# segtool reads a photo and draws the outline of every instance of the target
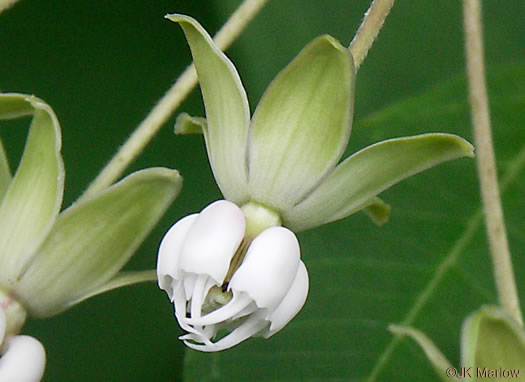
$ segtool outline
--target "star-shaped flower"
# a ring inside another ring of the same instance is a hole
[[[246,93],[234,65],[215,45],[206,31],[191,17],[170,14],[169,19],[181,24],[191,49],[206,109],[206,119],[180,115],[174,131],[181,134],[203,132],[211,167],[218,185],[227,200],[210,205],[199,214],[186,217],[172,227],[161,244],[157,269],[160,287],[164,288],[174,303],[179,324],[189,333],[181,337],[189,347],[204,351],[219,351],[235,345],[251,336],[269,337],[285,326],[298,312],[304,303],[308,289],[308,273],[299,257],[299,248],[293,232],[309,229],[347,216],[363,209],[378,223],[386,222],[390,208],[377,197],[379,193],[403,179],[446,160],[472,155],[473,147],[461,138],[448,134],[431,134],[387,140],[365,148],[338,164],[347,146],[352,122],[355,74],[351,53],[327,34],[314,40],[270,83],[251,119]]]

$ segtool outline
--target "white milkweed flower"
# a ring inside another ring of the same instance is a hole
[[[234,204],[224,199],[211,204],[200,213],[187,216],[176,223],[168,232],[161,243],[158,262],[159,286],[166,291],[174,303],[179,324],[189,333],[181,337],[189,347],[203,351],[217,351],[229,348],[252,336],[270,337],[285,326],[302,308],[308,292],[308,275],[304,264],[300,259],[299,244],[293,232],[281,226],[271,226],[252,238],[246,223],[245,214]],[[214,342],[221,329],[231,329],[230,333]]]
[[[331,36],[320,36],[307,45],[290,64],[277,75],[264,94],[251,118],[247,95],[234,65],[215,45],[211,37],[197,21],[187,16],[167,15],[182,27],[191,50],[206,110],[206,119],[180,114],[175,127],[176,134],[203,133],[211,167],[217,183],[227,201],[217,202],[196,215],[190,215],[173,226],[162,242],[158,263],[159,286],[166,290],[175,305],[177,318],[182,328],[188,332],[182,338],[188,346],[205,352],[229,348],[251,336],[269,337],[283,327],[301,308],[307,295],[308,281],[306,269],[299,259],[299,248],[293,233],[319,226],[364,210],[378,223],[384,223],[388,218],[390,207],[377,197],[379,193],[405,178],[447,160],[472,155],[472,146],[462,138],[448,134],[430,134],[392,139],[371,145],[339,162],[346,148],[350,135],[353,109],[355,70],[350,52]]]

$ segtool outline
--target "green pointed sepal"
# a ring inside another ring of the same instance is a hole
[[[315,39],[302,49],[292,62],[281,71],[268,87],[256,109],[251,124],[249,144],[249,188],[252,199],[280,212],[291,208],[301,200],[334,168],[344,152],[350,136],[353,112],[355,75],[352,56],[337,40],[327,34]]]
[[[388,208],[381,207],[375,198],[379,193],[406,178],[430,168],[442,162],[467,156],[473,157],[473,146],[461,137],[449,134],[435,133],[387,140],[371,145],[352,155],[337,166],[321,184],[301,202],[282,213],[284,224],[296,232],[312,228],[333,221],[341,219],[365,208],[369,211],[374,211],[374,206],[381,208],[375,210],[379,215],[388,216]]]
[[[511,379],[511,373],[516,372],[525,373],[525,332],[520,325],[498,307],[494,306],[483,306],[477,311],[471,314],[465,321],[462,328],[461,345],[461,353],[462,365],[467,368],[475,369],[477,374],[491,380],[504,381]]]
[[[12,285],[32,258],[36,249],[48,233],[55,221],[61,206],[65,174],[61,154],[61,135],[59,123],[51,107],[33,95],[14,94],[0,94],[0,121],[27,116],[33,116],[22,158],[15,175],[12,179],[4,150],[0,147],[0,287],[10,290]]]
[[[207,123],[205,118],[192,116],[187,113],[183,112],[177,116],[174,129],[174,133],[177,135],[207,134]]]
[[[368,200],[362,210],[370,219],[374,223],[379,226],[383,225],[383,224],[387,223],[390,217],[391,210],[391,206],[378,197],[373,197],[372,199]]]
[[[226,198],[238,204],[247,201],[247,160],[246,155],[250,112],[247,96],[236,68],[226,56],[214,43],[211,37],[196,20],[188,16],[177,14],[172,14],[165,17],[170,20],[178,23],[182,28],[190,47],[198,77],[205,106],[206,114],[207,128],[204,133],[209,160],[216,180],[219,187]]]
[[[61,213],[55,225],[40,247],[30,266],[23,274],[16,286],[16,294],[33,317],[45,317],[53,315],[88,297],[110,289],[114,286],[125,285],[133,281],[141,281],[141,277],[135,278],[121,279],[117,273],[130,258],[178,194],[182,185],[182,179],[177,171],[160,168],[153,168],[135,172],[111,187],[91,197],[80,201]]]

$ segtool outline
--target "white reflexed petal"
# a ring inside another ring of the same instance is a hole
[[[174,286],[174,293],[173,300],[175,307],[175,314],[180,326],[184,330],[188,332],[192,332],[193,328],[186,324],[184,320],[186,315],[186,300],[184,294],[184,287],[182,282],[178,282],[178,286]]]
[[[215,331],[211,331],[204,329],[202,331],[198,331],[190,327],[189,333],[179,337],[179,339],[185,342],[189,340],[196,342],[202,343],[202,344],[210,349],[214,348],[214,343],[209,340],[214,334],[215,336]],[[207,328],[213,328],[212,326]],[[213,349],[209,351],[214,351]]]
[[[254,301],[245,293],[237,293],[232,299],[232,300],[220,308],[202,317],[195,317],[192,313],[192,318],[184,320],[188,323],[192,325],[213,325],[232,318],[240,313]]]
[[[272,227],[267,229],[255,238],[248,249],[245,259],[232,278],[230,288],[235,292],[246,292],[255,302],[259,308],[273,309],[279,305],[294,281],[300,261],[300,250],[298,242],[293,232],[283,227]]]
[[[162,240],[160,245],[157,266],[158,283],[160,288],[166,291],[171,299],[173,291],[172,288],[173,280],[179,280],[181,277],[181,272],[179,267],[180,251],[184,240],[191,226],[199,214],[192,214],[181,219],[169,229]]]
[[[224,350],[230,348],[255,335],[267,327],[268,323],[264,318],[259,315],[253,315],[245,321],[238,327],[229,334],[217,342],[212,344],[206,344],[202,345],[193,343],[186,340],[184,342],[187,346],[195,350],[206,352],[212,352]]]
[[[195,220],[185,239],[181,250],[180,269],[189,273],[206,274],[213,278],[218,285],[222,283],[227,273],[231,259],[239,246],[244,236],[245,228],[245,219],[241,210],[235,204],[225,200],[219,200],[206,207]]]
[[[252,302],[239,312],[233,316],[232,315],[232,320],[236,320],[243,317],[247,316],[253,313],[258,310],[257,306],[256,306],[255,302],[251,301]]]
[[[190,274],[185,274],[182,281],[183,281],[184,290],[185,294],[185,299],[189,301],[193,295],[193,291],[198,275],[194,273],[188,273]]]
[[[196,281],[193,291],[191,301],[190,311],[191,317],[200,317],[202,310],[202,304],[206,296],[209,289],[213,284],[213,280],[212,280],[206,275],[199,275]],[[212,282],[211,286],[209,281]]]
[[[46,361],[45,352],[44,348],[39,341],[29,336],[21,335],[19,336],[9,337],[5,342],[5,351],[0,360],[0,381],[21,382],[36,382],[40,381],[43,375]]]
[[[264,334],[264,338],[268,338],[279,331],[293,319],[302,308],[306,300],[308,294],[309,284],[308,272],[303,262],[300,261],[296,276],[291,288],[283,300],[268,319],[271,323],[269,330]]]

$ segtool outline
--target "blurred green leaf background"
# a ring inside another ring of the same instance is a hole
[[[167,297],[153,283],[129,287],[96,297],[52,319],[29,321],[23,331],[38,338],[45,345],[48,357],[45,381],[182,381],[185,374],[187,381],[337,381],[358,380],[403,381],[436,379],[418,347],[406,340],[396,341],[386,329],[390,322],[409,323],[426,332],[456,365],[459,359],[459,332],[463,318],[482,304],[496,301],[483,225],[476,216],[479,206],[474,160],[463,159],[410,179],[382,195],[394,207],[390,223],[378,228],[360,214],[299,235],[303,258],[311,274],[311,293],[302,312],[287,328],[270,340],[253,339],[231,351],[218,354],[187,353],[177,338],[180,332]],[[64,207],[74,201],[190,61],[190,53],[179,27],[163,18],[166,13],[184,13],[195,17],[213,34],[239,4],[240,0],[104,1],[78,2],[21,0],[16,6],[0,15],[0,90],[35,94],[53,106],[62,126],[66,182]],[[461,1],[399,0],[357,76],[355,123],[348,153],[380,139],[436,131],[458,133],[471,141],[465,84],[460,77],[464,67]],[[520,164],[523,160],[525,111],[525,2],[521,0],[484,0],[484,15],[487,64],[492,74],[490,83],[497,153],[501,175],[516,167],[503,196],[519,289],[525,295],[524,208],[525,174]],[[253,109],[269,82],[312,38],[327,32],[348,45],[368,5],[366,0],[272,0],[227,52],[240,72]],[[157,247],[162,235],[173,222],[221,197],[210,170],[201,136],[176,137],[172,132],[175,114],[129,171],[152,166],[176,167],[186,179],[182,193],[126,269],[146,269],[155,267]],[[0,132],[12,166],[19,161],[29,119],[0,123]],[[203,105],[196,89],[179,110],[203,116]]]

